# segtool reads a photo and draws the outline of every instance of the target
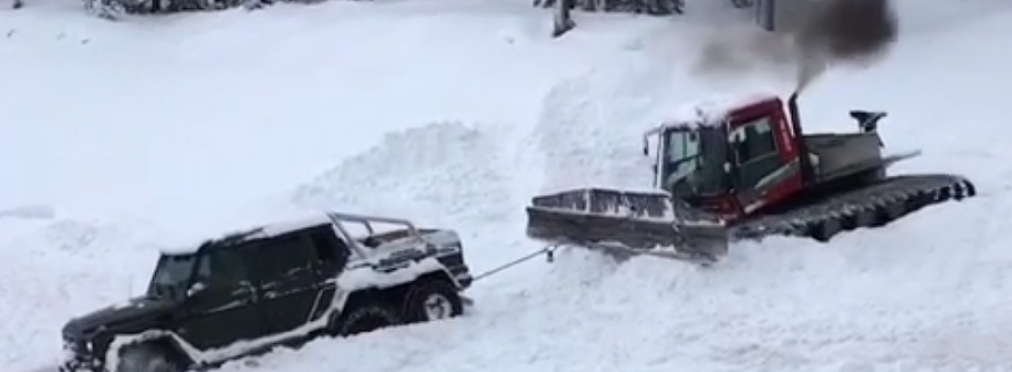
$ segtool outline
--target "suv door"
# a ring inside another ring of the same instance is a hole
[[[184,307],[185,314],[175,329],[178,335],[200,350],[222,347],[237,341],[256,338],[262,334],[262,326],[260,314],[257,308],[257,294],[250,281],[249,271],[243,259],[241,251],[244,247],[216,247],[205,252],[198,259],[194,283],[199,283],[205,287],[194,293],[185,300]]]
[[[272,238],[257,247],[254,257],[257,267],[255,286],[262,295],[260,308],[262,313],[266,333],[273,335],[293,330],[307,323],[317,298],[317,291],[320,285],[313,269],[319,259],[311,241],[303,232],[294,232]]]
[[[351,252],[347,242],[337,234],[333,226],[324,226],[307,230],[305,234],[311,242],[318,260],[313,264],[312,269],[315,281],[318,285],[315,302],[309,316],[309,321],[315,321],[325,314],[333,300],[337,290],[337,285],[332,279],[337,278],[347,265]]]

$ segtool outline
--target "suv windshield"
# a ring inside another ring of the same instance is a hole
[[[719,128],[702,128],[694,131],[674,130],[664,132],[665,151],[662,161],[663,188],[678,197],[706,196],[725,192],[727,186],[723,166],[726,160],[726,146],[722,132]]]
[[[163,254],[159,259],[148,291],[148,295],[154,297],[175,297],[184,293],[192,275],[196,258],[196,254],[181,254],[175,255]]]

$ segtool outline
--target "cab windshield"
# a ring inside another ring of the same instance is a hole
[[[192,276],[196,260],[196,254],[163,254],[159,259],[148,290],[148,295],[152,297],[177,297],[182,295],[185,291]]]
[[[725,174],[723,169],[726,158],[727,149],[722,132],[719,128],[703,128],[696,130],[686,130],[672,129],[663,133],[664,146],[664,153],[662,157],[662,176],[663,188],[674,195],[680,197],[691,197],[706,196],[725,193],[727,186]]]

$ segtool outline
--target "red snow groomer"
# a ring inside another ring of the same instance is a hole
[[[802,236],[825,242],[841,231],[882,226],[929,205],[976,195],[974,185],[962,176],[945,174],[886,175],[886,169],[895,162],[916,156],[919,152],[884,156],[877,124],[887,113],[855,110],[849,113],[860,129],[851,133],[803,133],[795,93],[785,103],[776,95],[758,95],[703,107],[698,106],[692,120],[667,123],[646,133],[643,153],[649,157],[652,138],[655,151],[653,191],[635,191],[599,188],[572,189],[534,197],[528,209],[527,236],[552,243],[566,243],[627,254],[651,254],[710,263],[727,253],[729,243],[742,239],[758,239],[771,235]]]

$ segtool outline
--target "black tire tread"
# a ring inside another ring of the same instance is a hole
[[[422,312],[424,311],[422,302],[427,295],[431,293],[437,293],[446,297],[452,304],[452,310],[451,317],[460,316],[463,312],[463,300],[461,299],[456,287],[449,281],[442,279],[425,279],[416,282],[409,287],[405,294],[402,306],[402,313],[406,322],[411,323],[421,322],[425,320]]]
[[[401,319],[395,313],[385,306],[374,302],[367,302],[359,304],[353,304],[350,309],[341,313],[333,323],[331,327],[331,333],[336,336],[341,336],[345,337],[368,332],[378,329],[395,325],[401,323]],[[382,325],[378,327],[366,326],[363,331],[361,323],[367,321],[379,321]]]

